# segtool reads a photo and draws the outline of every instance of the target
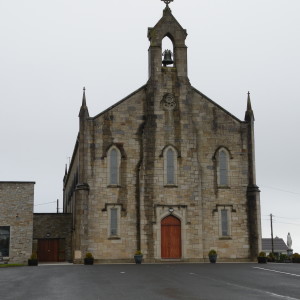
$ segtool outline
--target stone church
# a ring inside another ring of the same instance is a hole
[[[86,252],[92,252],[96,262],[132,262],[135,250],[142,250],[145,262],[171,261],[184,261],[197,262],[206,261],[209,249],[216,249],[220,261],[247,261],[255,259],[261,247],[260,201],[255,175],[254,130],[254,117],[248,92],[247,108],[244,121],[237,118],[192,86],[188,76],[187,49],[185,42],[187,33],[175,18],[167,4],[162,17],[154,27],[148,28],[149,50],[149,78],[146,84],[131,94],[94,117],[90,116],[84,91],[79,116],[79,131],[69,168],[64,173],[64,213],[73,213],[72,238],[72,253],[74,262],[81,262]],[[162,41],[166,36],[172,41],[173,49],[162,49]]]

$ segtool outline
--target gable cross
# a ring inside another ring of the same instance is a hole
[[[168,4],[174,1],[175,0],[160,0],[163,1],[168,7]]]

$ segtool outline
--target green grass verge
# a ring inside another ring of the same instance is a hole
[[[18,267],[25,266],[24,264],[0,264],[0,268],[14,267]]]

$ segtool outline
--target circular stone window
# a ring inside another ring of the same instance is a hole
[[[175,109],[176,107],[176,101],[174,95],[170,94],[166,94],[163,99],[162,104],[162,105],[165,110],[169,110],[170,111]]]

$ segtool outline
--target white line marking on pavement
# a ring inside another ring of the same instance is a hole
[[[248,287],[239,285],[238,284],[234,284],[227,282],[226,284],[230,286],[233,286],[246,289],[258,292],[258,293],[262,293],[275,297],[284,299],[289,300],[300,300],[299,298],[294,298],[287,296],[281,295],[266,291],[258,289]]]
[[[270,269],[267,269],[259,267],[253,267],[254,269],[258,269],[271,272],[279,273],[288,275],[298,277],[300,277],[300,275],[291,273],[284,272]]]
[[[269,292],[265,292],[268,294],[272,296],[273,296],[285,299],[292,300],[300,300],[298,298],[294,298],[287,296],[285,296]]]

